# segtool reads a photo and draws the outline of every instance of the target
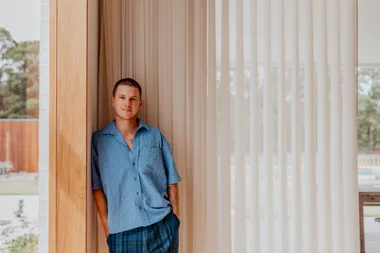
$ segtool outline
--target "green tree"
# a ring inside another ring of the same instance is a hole
[[[359,148],[365,152],[370,153],[376,152],[380,145],[380,68],[360,68],[358,74],[358,84],[359,88],[358,93],[358,140]]]
[[[39,41],[25,41],[19,43],[15,41],[7,30],[3,28],[0,28],[0,110],[0,118],[38,118],[39,90]]]

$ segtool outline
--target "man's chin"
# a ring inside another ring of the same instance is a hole
[[[137,115],[118,115],[118,118],[122,120],[126,120],[127,121],[132,120],[137,118]]]

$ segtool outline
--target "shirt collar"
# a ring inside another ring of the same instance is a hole
[[[115,121],[116,120],[113,120],[103,129],[102,134],[111,134],[115,136],[119,135],[120,133],[116,126]],[[149,127],[148,126],[146,123],[139,119],[137,119],[139,125],[136,131],[136,133],[139,129],[144,128],[149,131]]]

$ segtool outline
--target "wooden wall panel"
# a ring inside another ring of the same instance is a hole
[[[91,188],[91,173],[90,168],[91,140],[92,132],[98,129],[97,123],[98,107],[97,96],[98,98],[98,72],[99,30],[98,22],[99,12],[99,0],[92,0],[88,2],[88,62],[87,66],[88,70],[87,84],[87,93],[88,91],[87,100],[88,115],[87,130],[87,161],[88,165],[87,178],[87,252],[92,253],[96,253],[97,251],[96,241],[97,237],[97,211]]]
[[[87,153],[87,59],[87,33],[86,21],[87,13],[85,0],[77,0],[75,1],[58,1],[57,34],[57,148],[57,200],[57,236],[56,247],[57,253],[80,252],[86,252],[86,223],[87,175],[86,171],[87,165],[86,157]]]
[[[92,99],[89,99],[89,88],[96,89],[97,65],[92,64],[89,68],[89,55],[97,53],[97,44],[93,39],[98,36],[92,32],[98,29],[96,22],[91,21],[89,26],[89,7],[91,11],[91,19],[97,19],[97,0],[86,0],[66,1],[50,0],[50,127],[49,210],[49,253],[69,253],[94,252],[95,236],[92,230],[96,224],[93,210],[92,195],[89,189],[90,180],[89,165],[89,140],[93,126],[89,122],[97,122],[88,115],[89,103],[97,103]],[[97,94],[90,94],[92,98]],[[91,77],[88,76],[91,68]],[[90,60],[96,61],[96,57]],[[92,39],[88,38],[90,33]],[[89,34],[89,27],[92,29]]]
[[[9,158],[17,171],[34,172],[38,172],[38,156],[39,158],[38,150],[38,130],[39,124],[38,120],[22,120],[18,121],[14,120],[0,120],[0,161],[5,161]],[[9,138],[9,141],[6,139]]]

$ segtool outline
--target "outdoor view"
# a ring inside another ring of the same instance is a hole
[[[358,177],[361,190],[372,192],[380,191],[380,67],[365,67],[359,68],[358,75]],[[364,218],[365,242],[366,252],[372,253],[380,251],[380,206],[364,206]]]
[[[31,253],[38,252],[38,214],[39,198],[38,194],[39,176],[38,172],[39,142],[38,136],[39,116],[39,84],[40,20],[40,11],[41,5],[40,0],[0,0],[0,204],[0,253]]]
[[[380,1],[376,0],[359,0],[358,3],[358,100],[358,171],[359,191],[372,194],[380,191],[380,35],[378,32],[378,25],[380,21],[380,17],[377,13],[380,7]],[[365,252],[370,253],[375,253],[380,252],[380,208],[379,203],[373,203],[364,207]]]
[[[380,187],[380,67],[359,67],[358,76],[358,152],[359,184],[370,184],[376,187]]]

